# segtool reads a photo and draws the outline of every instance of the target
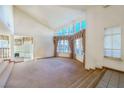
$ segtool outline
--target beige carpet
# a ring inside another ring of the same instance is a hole
[[[11,87],[16,88],[46,88],[59,87],[57,88],[64,87],[68,87],[77,80],[83,75],[87,72],[84,68],[83,69],[82,63],[74,61],[74,60],[63,58],[51,58],[47,59],[42,59],[35,62],[28,62],[16,63],[13,69],[9,79],[6,85],[6,87],[13,88]]]

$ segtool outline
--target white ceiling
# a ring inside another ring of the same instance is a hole
[[[75,19],[79,18],[80,17],[84,18],[85,16],[85,10],[89,9],[89,8],[93,7],[93,6],[77,5],[71,5],[65,6],[67,5],[62,6],[46,5],[38,5],[40,6],[32,5],[25,5],[21,6],[15,6],[15,8],[17,8],[21,10],[34,18],[39,21],[44,25],[50,28],[55,29],[58,27],[63,26],[61,25],[66,24],[70,22]]]
[[[74,9],[79,10],[85,11],[95,6],[96,5],[63,5],[63,7],[66,7]]]

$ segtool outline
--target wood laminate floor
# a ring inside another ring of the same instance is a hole
[[[32,62],[28,62],[16,63],[14,67],[7,83],[5,87],[12,88],[32,88],[30,87],[37,88],[41,88],[64,87],[68,87],[82,76],[89,71],[86,71],[83,67],[82,63],[80,62],[75,61],[71,59],[63,58],[51,58],[49,59],[42,59],[35,62],[33,60]]]
[[[85,85],[87,85],[94,81],[97,76],[101,70],[96,70],[92,72],[92,70],[89,71],[84,69],[83,65],[82,63],[71,59],[65,58],[49,58],[47,59],[42,59],[35,61],[24,62],[20,63],[16,63],[13,68],[12,72],[5,86],[7,88],[59,88],[78,87],[87,87]],[[98,83],[96,87],[99,88],[118,88],[124,87],[124,73],[119,72],[111,70],[107,70]],[[86,81],[87,79],[89,80],[87,81]],[[87,78],[89,77],[89,79]],[[82,83],[83,85],[81,85]]]
[[[122,72],[120,72],[112,70],[107,70],[105,73],[96,87],[99,88],[124,88],[124,73]]]

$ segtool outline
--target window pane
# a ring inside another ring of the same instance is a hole
[[[9,48],[8,50],[9,46],[9,40],[6,40],[3,38],[0,38],[1,39],[0,42],[0,58],[5,58],[9,57],[8,53],[9,55]],[[2,36],[4,37],[4,35]],[[5,37],[6,37],[6,36],[5,35]]]
[[[107,28],[106,30],[105,28],[105,35],[109,35],[112,34],[112,29],[111,28]]]
[[[58,42],[57,51],[58,52],[65,53],[69,52],[69,42],[66,40],[61,40]]]
[[[60,31],[56,32],[58,36],[62,36],[61,35],[62,30],[58,30]]]
[[[104,50],[105,57],[106,56],[111,57],[112,55],[112,50]]]
[[[70,26],[71,32],[71,34],[74,34],[74,25],[72,25]]]
[[[74,24],[69,25],[69,27],[63,27],[62,29],[58,31],[60,33],[56,33],[54,34],[60,36],[65,35],[72,35],[76,33],[77,32],[78,32],[83,29],[86,29],[86,21],[84,20],[81,22],[77,22]]]
[[[0,40],[0,48],[9,48],[8,40]]]
[[[104,48],[107,49],[112,49],[112,37],[110,36],[105,36],[104,41]]]
[[[61,36],[61,29],[58,33],[58,36]]]
[[[82,44],[82,39],[76,39],[75,42],[75,54],[77,55],[81,55],[82,56],[83,55],[82,51],[83,53]]]
[[[86,29],[86,21],[84,19],[81,24],[81,29]]]
[[[2,47],[4,48],[8,48],[9,47],[8,42],[7,40],[3,40],[2,43]]]
[[[76,32],[79,32],[80,30],[80,23],[76,23],[75,29],[76,27]]]
[[[2,58],[3,54],[3,50],[1,48],[0,50],[0,58]]]
[[[121,51],[119,50],[114,50],[112,51],[113,57],[120,58],[121,56]]]
[[[120,34],[121,32],[121,28],[119,27],[115,27],[111,30],[113,30],[113,34]]]
[[[3,53],[4,58],[7,58],[7,49],[4,49],[4,55]]]
[[[104,44],[104,48],[108,50],[103,51],[105,52],[105,56],[109,56],[119,58],[121,57],[121,28],[119,27],[113,27],[105,29],[105,33]]]
[[[0,39],[0,48],[2,48],[2,43]]]
[[[121,35],[113,35],[113,49],[121,49]]]
[[[66,35],[66,28],[63,28],[62,31],[62,35]]]

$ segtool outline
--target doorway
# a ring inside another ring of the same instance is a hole
[[[33,58],[33,37],[29,36],[14,36],[14,57],[17,59],[24,60],[22,61],[28,60],[32,60]]]

